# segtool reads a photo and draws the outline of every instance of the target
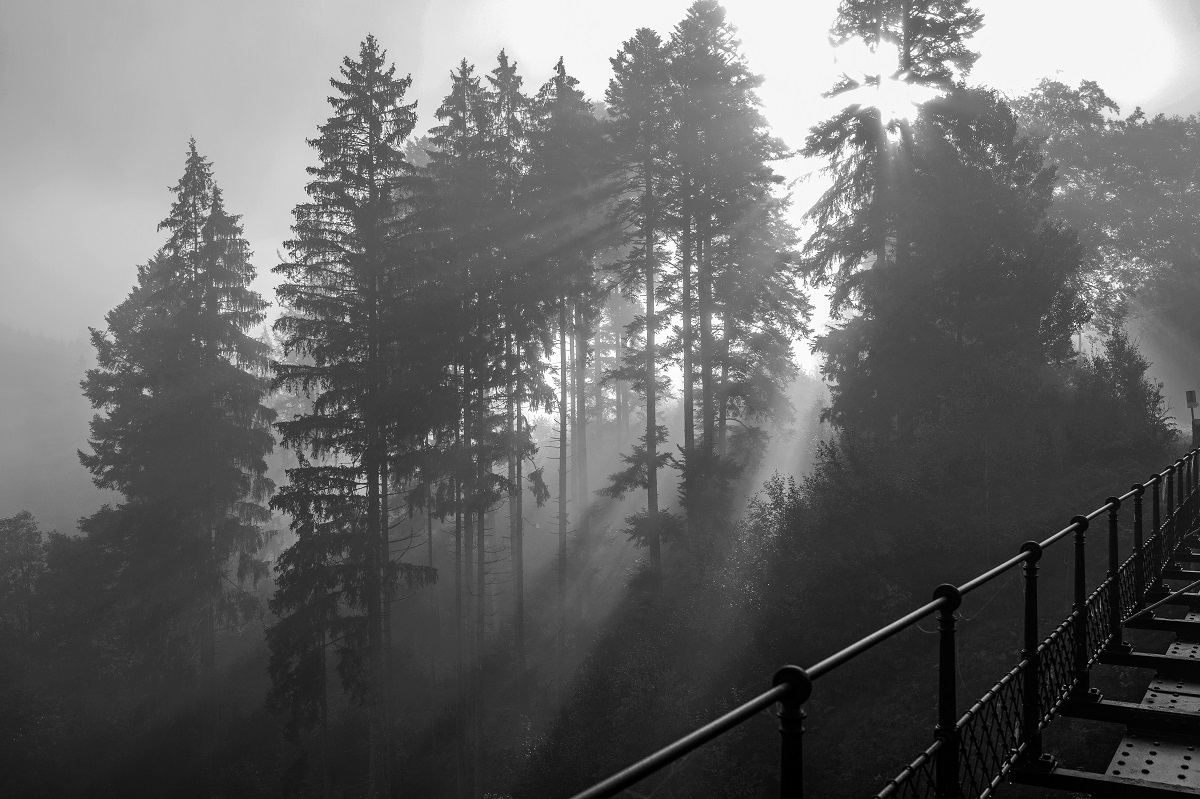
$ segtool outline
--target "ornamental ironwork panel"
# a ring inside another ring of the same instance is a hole
[[[1117,576],[1118,591],[1120,603],[1120,612],[1122,619],[1128,617],[1136,608],[1138,600],[1135,567],[1135,560],[1139,556],[1135,553],[1120,566]]]
[[[1108,642],[1111,636],[1111,631],[1109,611],[1109,590],[1110,580],[1105,580],[1086,600],[1084,608],[1086,623],[1086,633],[1087,655],[1089,666],[1095,663],[1099,653]]]
[[[1059,706],[1074,687],[1077,681],[1074,665],[1075,633],[1074,624],[1075,612],[1064,621],[1045,640],[1039,648],[1041,666],[1039,674],[1039,716],[1042,728],[1057,711]]]
[[[918,756],[913,762],[906,766],[875,795],[875,799],[936,799],[937,795],[935,774],[937,754],[942,745],[942,741],[936,739],[933,744]]]
[[[979,699],[964,715],[958,725],[960,752],[960,781],[961,797],[987,797],[999,783],[1020,754],[1024,690],[1023,685],[1024,668],[1028,664],[1024,662],[1013,669]]]

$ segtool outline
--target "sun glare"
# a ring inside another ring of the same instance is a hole
[[[833,100],[842,105],[855,105],[878,109],[885,123],[908,122],[914,117],[919,107],[942,93],[936,88],[909,81],[906,73],[897,73],[896,66],[900,61],[898,50],[891,42],[872,47],[860,39],[852,39],[834,49],[834,59],[840,73],[858,84],[855,88],[837,95]]]

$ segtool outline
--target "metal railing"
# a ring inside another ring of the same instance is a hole
[[[1169,594],[1162,578],[1174,554],[1197,519],[1200,478],[1200,449],[1194,449],[1160,472],[1084,516],[1073,516],[1069,525],[1044,540],[1022,543],[1018,554],[959,586],[944,584],[934,589],[931,601],[809,667],[784,666],[775,673],[771,688],[665,747],[572,797],[576,799],[601,799],[614,796],[776,704],[781,739],[780,796],[787,799],[803,798],[803,706],[812,694],[813,682],[936,612],[938,625],[938,709],[933,742],[876,794],[877,799],[897,797],[937,797],[943,799],[987,797],[1018,761],[1034,763],[1042,757],[1042,732],[1067,699],[1086,699],[1090,696],[1089,671],[1105,650],[1129,651],[1122,639],[1123,623]],[[1024,587],[1023,639],[1019,662],[960,717],[956,689],[956,612],[964,597],[1018,566],[1022,567]],[[1043,640],[1039,640],[1038,563],[1046,549],[1069,536],[1073,539],[1073,600],[1071,613]],[[1105,580],[1089,594],[1086,576],[1086,534],[1092,521],[1107,515],[1108,568]],[[1132,499],[1133,554],[1118,563],[1120,511]],[[1151,496],[1150,536],[1144,536],[1144,495]]]

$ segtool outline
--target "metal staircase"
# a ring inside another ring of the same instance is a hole
[[[877,799],[897,797],[967,799],[989,796],[1006,781],[1105,797],[1158,797],[1200,794],[1200,550],[1200,449],[1192,452],[1088,514],[1074,517],[1069,525],[1044,540],[1024,542],[1018,554],[962,585],[938,585],[930,602],[808,668],[785,666],[774,675],[771,689],[572,798],[583,799],[611,797],[775,705],[781,734],[780,797],[803,798],[803,706],[821,677],[935,613],[938,621],[938,713],[933,743],[877,792]],[[957,704],[957,611],[966,596],[1019,566],[1024,581],[1023,642],[1016,664],[963,713]],[[1061,715],[1124,725],[1125,733],[1104,773],[1066,769],[1043,752],[1042,732]],[[1069,539],[1073,548],[1071,613],[1046,635],[1039,628],[1039,563],[1044,551]],[[1090,671],[1097,664],[1156,671],[1140,703],[1107,700],[1090,686]],[[1087,534],[1100,519],[1109,561],[1104,581],[1089,590],[1087,575]],[[1175,639],[1164,652],[1135,651],[1126,640],[1126,629],[1173,633]]]

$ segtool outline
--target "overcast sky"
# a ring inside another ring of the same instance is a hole
[[[329,78],[368,32],[375,33],[402,75],[411,72],[422,132],[449,87],[449,72],[463,56],[488,72],[502,46],[515,59],[531,93],[546,80],[560,54],[591,98],[600,100],[609,76],[609,59],[638,26],[651,26],[666,38],[691,1],[447,0],[0,0],[0,325],[67,339],[80,338],[128,293],[142,264],[164,241],[156,226],[169,210],[169,190],[181,174],[189,136],[212,162],[229,210],[240,214],[261,275],[275,264],[314,155],[304,141],[328,115]],[[1018,94],[1045,75],[1096,79],[1123,107],[1187,114],[1200,111],[1200,4],[1185,0],[979,0],[988,24],[974,43],[983,54],[972,79]],[[834,74],[826,34],[837,0],[728,1],[752,68],[765,75],[764,109],[777,134],[794,148],[827,107],[818,100]],[[780,168],[790,178],[800,178],[809,167],[796,162]],[[800,206],[815,192],[811,183],[796,188]],[[269,274],[257,286],[273,301]]]

